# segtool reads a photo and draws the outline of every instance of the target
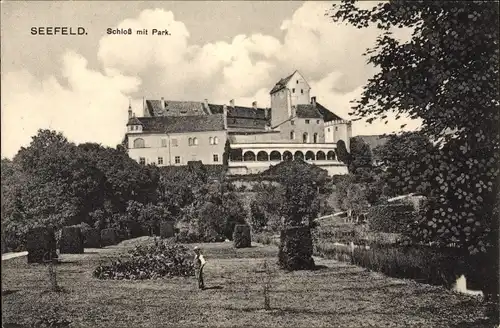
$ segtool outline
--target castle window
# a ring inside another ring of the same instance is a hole
[[[328,128],[327,131],[330,132],[330,128]]]
[[[309,141],[309,136],[307,132],[306,132],[304,133],[303,134],[303,143],[308,143]]]
[[[138,138],[134,140],[133,143],[134,148],[145,148],[145,144],[144,139],[140,138]]]
[[[313,138],[313,143],[317,143],[318,141],[318,133],[314,133]]]
[[[218,143],[218,137],[214,137],[214,144],[217,145]]]
[[[139,164],[144,165],[146,164],[146,161],[144,157],[140,157],[139,160]]]
[[[167,139],[161,139],[161,147],[167,147]]]
[[[163,157],[158,157],[158,165],[163,165]]]
[[[335,131],[338,131],[338,127],[335,127]]]
[[[311,123],[310,122],[310,120],[306,119],[305,122],[307,124]]]
[[[171,138],[172,147],[178,147],[178,140],[174,138],[172,140]]]
[[[219,162],[219,155],[217,154],[213,154],[213,162]]]
[[[295,139],[295,133],[296,132],[292,131],[290,133],[290,139],[293,140]]]
[[[320,120],[317,120],[316,123],[319,124],[320,124]]]
[[[195,138],[193,138],[193,145],[196,145],[194,146],[198,145],[198,140],[195,136]]]
[[[302,88],[301,90],[301,94],[303,94],[304,93]]]
[[[292,93],[295,93],[295,88],[292,88]]]
[[[298,82],[300,81],[296,80],[296,84],[300,83]]]
[[[175,164],[180,164],[181,160],[180,156],[175,156],[175,160],[174,158],[175,162]]]
[[[291,125],[294,125],[294,121],[292,119],[291,121]]]
[[[194,139],[190,138],[188,140],[188,145],[191,146],[193,145],[193,140]]]

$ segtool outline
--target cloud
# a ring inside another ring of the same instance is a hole
[[[101,64],[101,70],[89,69],[86,59],[76,53],[68,52],[63,56],[62,75],[66,81],[59,81],[53,76],[37,79],[35,74],[26,70],[5,73],[2,77],[2,156],[12,156],[21,145],[26,145],[39,128],[49,128],[61,131],[74,142],[94,141],[113,146],[122,139],[129,97],[133,98],[133,107],[137,115],[142,115],[142,97],[200,101],[207,99],[213,103],[227,103],[232,98],[240,105],[249,107],[254,100],[261,107],[270,107],[269,91],[278,80],[298,69],[310,83],[313,95],[318,96],[318,101],[342,117],[349,118],[350,102],[360,95],[364,84],[376,71],[361,54],[368,48],[373,46],[379,32],[374,28],[360,29],[344,24],[334,23],[325,14],[332,4],[322,2],[305,2],[290,18],[278,24],[283,34],[282,39],[259,33],[236,35],[229,42],[217,41],[199,45],[191,44],[189,30],[183,22],[176,20],[174,13],[160,9],[143,10],[138,16],[127,18],[116,25],[116,29],[168,29],[170,36],[106,35],[100,39],[97,56]],[[384,124],[364,125],[357,121],[354,125],[354,133],[365,134],[386,132],[389,128]],[[396,31],[402,39],[406,39],[411,31]],[[389,129],[403,124],[390,122]],[[372,5],[363,3],[364,7]]]
[[[87,69],[87,60],[75,53],[69,52],[63,57],[62,72],[68,83],[68,87],[64,87],[53,75],[39,82],[29,71],[8,72],[2,78],[2,138],[1,142],[2,156],[12,157],[21,146],[27,146],[39,128],[48,128],[63,132],[68,139],[75,142],[97,142],[113,146],[120,142],[124,132],[124,125],[127,119],[128,94],[138,89],[140,82],[137,78],[127,77],[112,71],[110,75]]]

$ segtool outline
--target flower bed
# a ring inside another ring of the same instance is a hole
[[[101,279],[113,279],[117,280],[128,279],[133,280],[154,279],[163,277],[186,276],[194,276],[194,265],[192,261],[192,257],[187,247],[181,245],[171,244],[161,241],[156,241],[153,245],[139,246],[129,252],[130,257],[127,261],[115,260],[110,265],[98,266],[93,273],[94,277]]]

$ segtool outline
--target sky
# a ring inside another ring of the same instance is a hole
[[[72,142],[96,142],[113,147],[121,141],[125,132],[129,100],[136,115],[142,117],[144,99],[158,99],[202,101],[207,98],[210,103],[226,104],[233,98],[237,106],[249,106],[256,100],[260,108],[270,106],[269,91],[278,80],[298,70],[311,85],[311,96],[316,96],[318,102],[345,119],[354,119],[349,114],[352,100],[358,99],[367,81],[377,70],[368,64],[362,53],[374,43],[379,32],[376,28],[359,29],[332,21],[326,14],[332,2],[264,1],[182,1],[159,2],[109,1],[20,2],[1,1],[1,156],[12,158],[20,148],[28,145],[39,128],[61,131]],[[407,123],[406,130],[417,128],[421,123],[404,118],[396,121],[392,115],[388,124],[378,120],[370,124],[360,121],[353,122],[353,135],[381,134],[401,131],[400,126]],[[86,35],[31,35],[31,28],[49,26],[84,27]],[[107,35],[107,28],[168,30],[170,35]],[[394,31],[403,42],[409,38],[410,31]],[[358,6],[371,7],[377,3],[368,1]]]

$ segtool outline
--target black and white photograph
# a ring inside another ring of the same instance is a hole
[[[499,284],[500,158],[499,1],[360,1],[350,0],[328,1],[31,1],[1,0],[1,242],[2,328],[58,327],[62,328],[257,327],[420,328],[500,328]]]

